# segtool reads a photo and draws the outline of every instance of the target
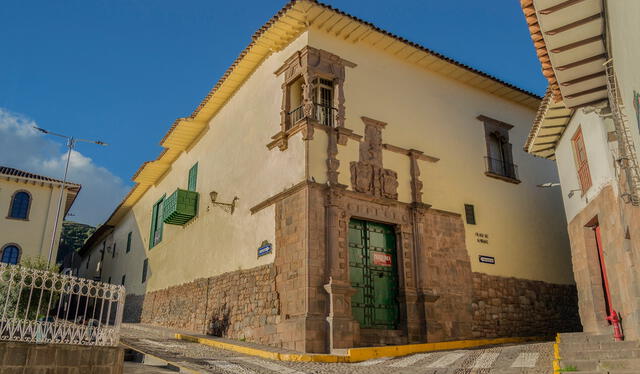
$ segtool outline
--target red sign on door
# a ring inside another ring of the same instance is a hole
[[[371,253],[372,257],[372,261],[373,265],[378,266],[388,266],[388,267],[392,266],[392,255],[381,252],[373,251]]]

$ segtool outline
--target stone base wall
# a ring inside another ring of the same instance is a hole
[[[473,321],[473,334],[475,338],[513,337],[517,336],[552,335],[558,332],[568,332],[581,331],[581,327],[578,312],[578,303],[576,287],[572,285],[549,284],[545,282],[495,276],[473,272],[473,294],[472,299]]]
[[[577,314],[576,287],[473,273],[465,241],[464,222],[459,214],[431,209],[423,205],[392,204],[385,205],[356,193],[310,183],[292,189],[275,202],[275,258],[273,264],[202,279],[139,296],[127,297],[126,318],[167,327],[250,341],[305,352],[322,353],[334,348],[347,348],[370,343],[372,335],[381,344],[388,340],[385,334],[365,331],[361,342],[359,325],[351,315],[351,297],[353,293],[348,272],[348,222],[352,217],[395,225],[398,250],[399,295],[400,311],[398,338],[409,343],[434,342],[463,339],[541,335],[580,330]]]
[[[580,316],[585,332],[604,334],[612,332],[612,326],[607,322],[606,301],[600,270],[600,262],[595,234],[593,228],[597,224],[600,228],[601,238],[612,306],[621,318],[625,340],[640,340],[640,274],[637,270],[640,265],[640,208],[624,202],[612,185],[607,185],[569,223],[568,228],[571,246],[573,269],[579,295]]]
[[[451,340],[472,339],[472,312],[471,307],[472,295],[472,272],[468,252],[466,248],[464,224],[460,215],[436,210],[430,209],[425,214],[424,221],[420,228],[423,232],[423,238],[422,246],[419,251],[419,277],[425,300],[426,336],[428,342],[437,342]],[[437,300],[430,299],[428,295],[437,295]]]
[[[33,344],[14,342],[0,342],[0,373],[35,374],[41,373],[54,374],[72,373],[81,374],[123,374],[124,352],[122,348],[55,344]]]
[[[214,335],[268,344],[272,344],[275,326],[280,320],[280,310],[279,297],[275,287],[275,265],[265,265],[259,267],[227,273],[217,276],[197,280],[185,284],[147,293],[142,301],[141,322]]]

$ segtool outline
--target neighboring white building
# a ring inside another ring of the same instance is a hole
[[[0,261],[15,264],[25,257],[38,257],[48,258],[52,240],[57,208],[62,188],[62,181],[52,178],[5,166],[0,166],[0,221]],[[81,188],[79,184],[67,182],[64,192],[63,201],[58,217],[58,225],[55,235],[53,249],[51,255],[52,263],[56,258],[63,219],[73,204]]]
[[[640,189],[640,170],[638,156],[640,149],[640,22],[640,0],[596,0],[574,1],[546,0],[521,0],[527,22],[545,75],[549,81],[549,89],[540,107],[525,148],[531,154],[556,161],[558,169],[572,250],[572,262],[578,290],[581,320],[586,333],[609,333],[621,323],[625,338],[640,339]]]

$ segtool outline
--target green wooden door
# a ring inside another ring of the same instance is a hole
[[[353,219],[349,222],[349,259],[351,284],[357,291],[352,300],[352,310],[354,318],[360,323],[361,328],[397,329],[398,305],[397,299],[398,291],[397,264],[395,233],[392,226],[382,224]]]

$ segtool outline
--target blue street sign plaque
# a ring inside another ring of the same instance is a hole
[[[272,244],[266,241],[263,241],[261,245],[258,249],[258,257],[260,257],[268,254],[272,252]]]

